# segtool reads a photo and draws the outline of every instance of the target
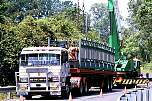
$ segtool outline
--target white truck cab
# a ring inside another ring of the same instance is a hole
[[[26,97],[32,97],[33,94],[39,94],[43,95],[47,94],[52,95],[61,95],[62,91],[69,91],[67,90],[69,86],[67,86],[69,81],[68,78],[70,75],[69,70],[68,72],[69,65],[67,61],[68,61],[68,53],[67,49],[59,47],[30,47],[28,48],[23,48],[20,57],[19,72],[16,72],[16,91],[18,95],[22,95]]]

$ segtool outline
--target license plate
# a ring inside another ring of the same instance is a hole
[[[52,87],[49,89],[53,90],[57,90],[57,87]]]
[[[36,86],[40,87],[42,85],[40,84],[36,84]]]

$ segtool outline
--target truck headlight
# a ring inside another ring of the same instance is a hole
[[[60,84],[58,83],[50,83],[50,90],[59,90],[60,88]]]
[[[29,82],[28,81],[28,78],[20,78],[20,82],[25,83]]]
[[[19,86],[19,90],[22,91],[26,91],[28,86],[26,85],[28,84],[20,84]]]

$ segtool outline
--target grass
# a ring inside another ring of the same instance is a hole
[[[7,93],[0,93],[0,101],[6,100],[7,98]],[[11,92],[10,100],[11,99],[17,99],[16,94],[16,92]]]
[[[7,97],[8,96],[4,93],[0,93],[0,101],[3,100],[5,100]]]
[[[141,72],[144,73],[152,73],[152,62],[148,63],[146,63],[142,66],[144,67],[141,67]]]

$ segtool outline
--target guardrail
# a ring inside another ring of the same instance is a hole
[[[12,98],[13,91],[14,93],[16,89],[16,86],[7,86],[5,87],[0,87],[0,93],[4,93],[6,96],[7,101],[8,100]]]
[[[126,93],[127,94],[124,94],[121,96],[119,101],[151,101],[152,99],[152,88],[137,88],[139,89],[135,89]]]

